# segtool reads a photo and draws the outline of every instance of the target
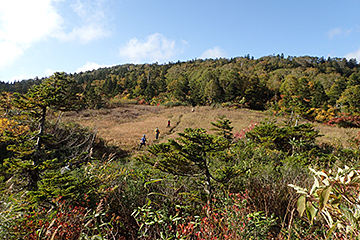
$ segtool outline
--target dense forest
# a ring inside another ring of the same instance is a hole
[[[270,56],[254,59],[248,56],[229,59],[199,59],[182,62],[163,64],[127,64],[80,73],[68,74],[77,82],[77,86],[73,90],[84,98],[84,108],[101,108],[107,103],[115,102],[120,99],[136,99],[141,103],[154,105],[161,104],[172,106],[181,105],[216,105],[244,107],[257,110],[272,109],[279,111],[293,111],[305,117],[318,121],[328,121],[344,113],[348,114],[359,112],[360,108],[359,90],[360,78],[359,66],[355,59],[312,57],[307,56],[299,57]],[[43,80],[37,78],[8,84],[1,82],[0,91],[17,92],[25,93],[30,86],[39,83]]]
[[[317,141],[320,134],[309,121],[326,123],[338,127],[360,127],[360,68],[356,61],[336,58],[300,57],[286,57],[278,55],[254,59],[249,56],[227,59],[212,59],[162,64],[129,64],[74,74],[56,73],[48,78],[39,78],[10,83],[1,83],[0,116],[0,238],[7,239],[351,239],[360,238],[360,205],[359,136],[354,136],[346,148],[337,142],[325,143]],[[134,154],[109,145],[97,135],[95,130],[60,121],[62,113],[81,110],[119,107],[128,99],[139,104],[164,105],[168,107],[208,105],[218,108],[268,110],[275,116],[280,115],[286,120],[280,123],[274,119],[251,125],[241,133],[234,134],[231,120],[224,116],[212,123],[212,133],[202,128],[190,128],[178,133],[178,137],[150,145]],[[299,119],[309,120],[300,124]]]

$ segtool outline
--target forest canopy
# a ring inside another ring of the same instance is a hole
[[[114,102],[124,99],[135,99],[141,103],[156,105],[213,105],[220,104],[233,107],[244,107],[257,110],[271,109],[278,110],[296,111],[303,116],[320,121],[328,121],[342,113],[351,113],[360,111],[360,100],[353,96],[358,96],[360,79],[359,66],[355,59],[314,57],[308,56],[293,57],[289,55],[286,59],[283,54],[262,57],[256,60],[248,55],[229,59],[198,59],[181,62],[162,64],[126,64],[84,72],[67,74],[77,81],[77,87],[72,89],[84,99],[84,108],[101,108],[110,102]],[[43,79],[36,78],[12,83],[0,82],[0,91],[15,92],[25,92],[32,86],[40,83]]]
[[[162,64],[127,64],[67,75],[77,81],[77,87],[72,88],[84,101],[83,108],[91,108],[96,109],[126,99],[134,99],[143,104],[175,106],[180,105],[220,105],[230,107],[243,107],[258,110],[270,109],[294,112],[310,119],[323,122],[328,121],[345,113],[352,115],[360,110],[359,88],[360,80],[360,68],[355,59],[314,57],[308,56],[293,57],[289,55],[286,59],[282,53],[281,55],[266,56],[256,59],[248,55],[229,59],[197,59],[181,62]],[[40,84],[44,79],[37,78],[11,83],[0,83],[0,91],[17,92],[25,92],[33,85]]]

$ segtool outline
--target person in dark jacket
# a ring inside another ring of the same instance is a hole
[[[158,128],[158,126],[155,130],[155,135],[156,141],[158,139],[160,132]]]
[[[140,141],[140,143],[139,150],[140,150],[142,146],[146,146],[146,142],[147,140],[145,134],[144,134]]]

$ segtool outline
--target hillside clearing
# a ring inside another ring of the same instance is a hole
[[[255,111],[246,109],[215,108],[206,106],[196,107],[193,112],[191,107],[180,107],[166,108],[162,106],[134,105],[130,105],[111,109],[86,110],[76,113],[77,112],[68,113],[63,116],[63,121],[68,122],[72,121],[84,126],[89,127],[97,131],[99,136],[106,140],[109,144],[117,146],[125,150],[133,150],[137,149],[139,141],[143,134],[147,135],[148,143],[152,144],[155,140],[155,128],[159,126],[160,132],[159,142],[164,141],[169,138],[176,138],[178,132],[183,132],[185,128],[204,128],[210,132],[212,127],[211,122],[215,122],[219,117],[224,115],[232,121],[233,133],[240,133],[253,124],[266,120],[275,120],[281,122],[283,118],[270,116],[267,112]],[[329,143],[339,142],[345,146],[349,146],[348,140],[352,137],[356,136],[359,130],[352,128],[348,129],[333,127],[327,125],[316,123],[315,127],[323,136],[318,139],[319,141]],[[171,123],[170,129],[166,126],[169,119]]]

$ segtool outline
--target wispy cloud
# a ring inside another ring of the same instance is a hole
[[[104,0],[88,1],[84,4],[84,0],[78,0],[71,6],[76,15],[77,20],[75,25],[60,14],[60,6],[63,1],[59,0],[39,0],[35,1],[23,0],[17,0],[15,1],[1,1],[0,16],[0,67],[10,65],[35,43],[52,38],[56,38],[69,41],[73,40],[85,43],[110,35],[110,31],[106,29],[106,14],[104,14],[102,6],[105,2]],[[64,26],[69,23],[68,27]]]
[[[133,63],[141,63],[145,61],[154,62],[170,61],[173,56],[182,53],[184,48],[187,44],[184,40],[178,43],[174,40],[168,39],[160,33],[156,33],[149,36],[147,36],[145,40],[139,40],[136,38],[132,38],[125,46],[120,48],[119,54],[125,61],[129,61]]]
[[[328,31],[328,36],[331,40],[332,39],[337,36],[343,34],[343,30],[342,29],[337,27],[338,28],[333,28]]]
[[[226,57],[227,54],[226,54],[225,50],[224,50],[219,47],[216,47],[209,49],[202,53],[203,54],[199,57],[203,59],[211,58],[215,59],[216,58]]]
[[[111,34],[110,30],[107,27],[107,18],[104,10],[105,0],[85,1],[87,0],[77,0],[77,2],[71,5],[71,9],[76,13],[78,24],[72,27],[72,30],[67,32],[64,30],[56,32],[53,36],[62,40],[67,41],[72,41],[77,40],[83,43],[87,43],[93,40],[95,40],[110,36]],[[65,20],[64,27],[69,23]]]
[[[37,76],[29,75],[23,75],[19,74],[21,75],[12,76],[10,80],[10,82],[20,81],[22,80],[33,79]]]
[[[354,32],[355,32],[359,31],[359,27],[355,27],[347,29],[343,29],[338,27],[334,28],[333,28],[328,31],[328,35],[329,39],[332,39],[339,36],[347,36],[353,33]]]
[[[111,34],[110,31],[106,30],[101,24],[95,23],[89,23],[89,24],[74,28],[71,32],[67,33],[65,32],[58,32],[55,34],[53,36],[63,41],[74,41],[78,40],[80,42],[85,44],[90,42],[94,40],[100,39],[108,36]]]
[[[355,51],[350,53],[349,53],[345,55],[345,58],[350,59],[354,58],[357,59],[358,62],[360,59],[360,48]]]
[[[114,65],[110,65],[100,64],[92,62],[87,62],[85,65],[79,68],[75,71],[77,73],[89,71],[94,70],[101,68],[116,66]]]

